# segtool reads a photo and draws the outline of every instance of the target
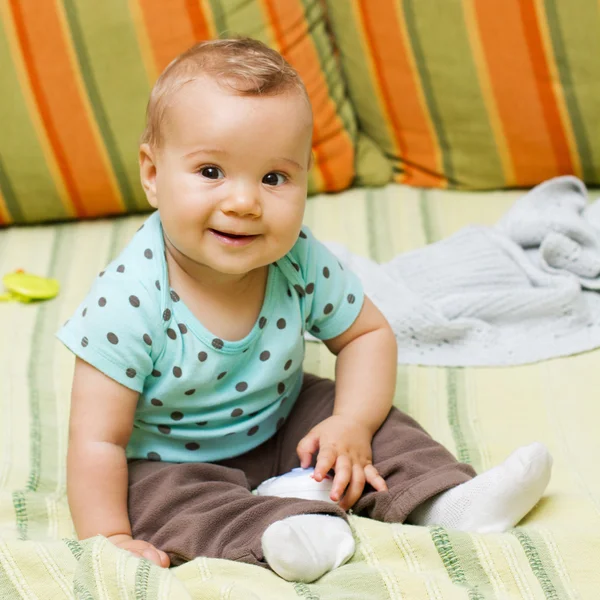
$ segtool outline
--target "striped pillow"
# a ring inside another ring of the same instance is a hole
[[[336,191],[348,187],[353,180],[356,139],[355,119],[329,41],[320,0],[256,0],[241,2],[186,0],[108,0],[79,2],[75,0],[8,0],[0,5],[0,224],[19,223],[99,216],[141,211],[148,209],[139,181],[137,162],[137,143],[142,130],[146,103],[152,83],[172,58],[199,40],[236,34],[254,37],[279,50],[302,75],[315,110],[314,146],[315,166],[310,175],[309,192]]]
[[[600,184],[600,6],[597,0],[351,0],[347,1],[327,0],[329,16],[360,128],[381,146],[393,165],[396,181],[417,186],[470,188],[474,189],[530,186],[556,175],[572,173],[595,185]]]

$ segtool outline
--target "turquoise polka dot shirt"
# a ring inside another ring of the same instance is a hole
[[[118,257],[96,279],[88,295],[56,336],[75,354],[114,380],[140,394],[134,419],[133,431],[127,447],[127,457],[174,462],[210,462],[238,456],[258,446],[276,433],[290,413],[302,386],[305,330],[322,339],[333,338],[348,329],[358,316],[363,302],[362,287],[357,277],[345,267],[304,226],[291,252],[269,266],[265,297],[259,317],[247,336],[237,341],[223,340],[212,334],[192,313],[169,283],[162,228],[159,212],[151,215]]]

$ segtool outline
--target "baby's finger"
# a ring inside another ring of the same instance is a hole
[[[343,495],[351,479],[352,473],[352,465],[348,456],[341,456],[337,458],[335,466],[335,473],[332,488],[330,494],[331,501],[338,502]]]
[[[297,445],[296,451],[301,463],[301,468],[308,468],[312,463],[313,456],[317,450],[319,445],[318,437],[313,436],[309,433]]]
[[[335,464],[337,457],[337,453],[332,447],[324,447],[326,448],[321,448],[318,455],[314,473],[314,479],[319,482],[322,481],[329,471]]]
[[[388,491],[388,487],[385,481],[381,476],[375,467],[371,464],[365,466],[364,471],[366,480],[375,490],[380,491]]]
[[[154,548],[147,548],[142,552],[142,556],[147,559],[159,566],[162,567],[162,559],[160,555],[159,551]]]
[[[159,555],[161,560],[161,566],[167,569],[170,565],[170,559],[169,557],[164,551],[158,550]]]
[[[348,487],[345,495],[339,505],[345,510],[350,509],[359,499],[364,489],[365,479],[364,469],[358,463],[352,466],[352,478]]]

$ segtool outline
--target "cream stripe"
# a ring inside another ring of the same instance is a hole
[[[212,574],[206,557],[202,557],[195,560],[196,567],[199,573],[200,577],[200,581],[206,581],[212,578]]]
[[[556,571],[557,572],[565,590],[568,594],[569,598],[576,599],[581,597],[574,587],[561,554],[551,531],[545,528],[540,528],[536,530],[546,542],[549,553]]]
[[[24,600],[39,600],[39,598],[32,590],[13,558],[7,545],[1,537],[0,540],[0,564],[6,573],[14,587],[18,590]]]
[[[500,574],[494,563],[494,562],[489,550],[486,545],[482,536],[476,535],[470,535],[470,538],[476,550],[481,565],[492,585],[496,595],[503,598],[507,591],[506,586],[503,582]]]
[[[119,592],[119,599],[129,600],[129,595],[127,590],[126,571],[126,563],[130,560],[130,556],[124,553],[119,553],[117,560],[116,569],[116,573],[117,585]]]
[[[102,568],[102,553],[105,545],[110,542],[105,538],[103,538],[93,543],[92,552],[92,562],[94,577],[100,600],[111,600],[104,579],[104,575],[105,569]]]
[[[159,583],[158,594],[158,600],[168,600],[171,592],[171,585],[173,576],[168,569],[161,569]]]
[[[69,581],[46,548],[42,543],[36,543],[35,546],[37,552],[48,571],[54,580],[60,587],[67,598],[74,599],[75,597],[72,591],[72,582]]]
[[[54,539],[58,538],[58,523],[57,500],[56,494],[46,494],[45,499],[48,525],[47,526],[47,534],[49,538]]]
[[[30,84],[27,74],[27,69],[23,61],[18,41],[13,26],[12,14],[8,6],[8,0],[0,0],[0,15],[4,24],[8,43],[15,66],[15,70],[19,81],[22,94],[24,100],[43,155],[48,169],[56,187],[57,193],[68,216],[76,216],[75,210],[64,182],[62,175],[46,133]]]
[[[516,584],[521,594],[523,600],[535,600],[535,597],[519,564],[519,562],[513,548],[508,541],[506,537],[501,537],[499,540],[500,546],[510,568]]]
[[[363,528],[358,519],[352,519],[352,526],[355,531],[360,542],[360,549],[368,564],[380,574],[381,578],[387,589],[390,600],[401,600],[403,596],[397,584],[396,578],[391,574],[389,570],[381,565],[369,541],[368,535],[364,532]]]

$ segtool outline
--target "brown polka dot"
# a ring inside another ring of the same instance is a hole
[[[290,359],[285,363],[284,370],[288,371],[292,364],[292,360]]]
[[[306,287],[306,293],[308,294],[312,294],[314,290],[314,283],[309,283]]]
[[[302,231],[300,231],[299,237],[303,239],[307,239],[307,238],[306,234]]]
[[[177,337],[176,333],[172,328],[168,328],[167,330],[167,334],[170,339],[175,340]]]
[[[286,418],[282,417],[277,421],[276,428],[276,430],[279,430],[283,425],[285,421],[285,419]]]
[[[178,421],[182,419],[184,415],[179,411],[175,411],[170,414],[172,419]]]
[[[287,291],[287,295],[291,298],[292,296],[291,291],[288,287]]]
[[[147,259],[151,259],[153,258],[153,254],[151,248],[150,250],[149,248],[144,251],[144,255]]]
[[[136,370],[132,368],[128,368],[126,371],[126,375],[130,378],[135,378],[137,374]]]
[[[190,389],[186,391],[185,390],[185,395],[189,395],[187,396],[193,395],[196,391],[196,389]]]
[[[98,301],[98,305],[101,307],[104,307],[107,303],[106,298],[102,297],[100,297]]]
[[[168,308],[164,310],[163,315],[163,320],[166,322],[170,320],[171,318],[171,312]]]
[[[280,394],[284,393],[285,389],[285,385],[283,382],[279,382],[277,388],[277,392]]]
[[[143,337],[144,342],[148,345],[152,345],[152,341],[151,337],[147,334],[144,334]]]
[[[248,436],[252,436],[252,435],[256,434],[259,429],[259,426],[255,425],[257,426],[253,426],[247,433]]]
[[[87,307],[83,309],[82,313],[82,317],[85,317],[87,313]]]
[[[231,414],[232,417],[237,417],[242,415],[243,414],[243,410],[241,408],[237,408],[233,410]]]
[[[238,392],[242,392],[244,391],[248,388],[248,384],[245,382],[238,382],[235,387]]]
[[[312,333],[313,332],[316,333],[320,333],[320,328],[316,325],[311,328]]]
[[[333,310],[334,306],[330,303],[328,303],[324,308],[324,314],[330,314]]]
[[[207,358],[207,353],[203,351],[202,351],[198,353],[198,359],[200,362],[204,362]]]
[[[279,329],[283,329],[286,327],[286,323],[285,319],[281,318],[277,320],[277,326]]]
[[[179,330],[181,334],[186,334],[188,331],[187,327],[185,324],[179,323],[178,326]]]
[[[355,301],[355,296],[352,294],[350,294],[347,296],[347,300],[349,304],[353,304]]]
[[[81,344],[83,347],[87,347],[89,342],[87,337],[83,337],[81,341]]]
[[[171,290],[170,293],[171,299],[174,301],[172,302],[176,302],[180,301],[180,298],[178,294],[173,290]]]
[[[155,369],[151,373],[153,377],[160,377],[162,375],[161,372]]]
[[[103,276],[105,273],[105,271],[101,271],[99,274],[99,277],[103,277]]]
[[[225,371],[221,372],[218,376],[217,379],[220,380],[227,374],[227,371]]]
[[[294,287],[297,292],[300,296],[304,296],[305,295],[305,291],[304,290],[299,284],[295,284]]]
[[[259,357],[261,361],[265,361],[269,359],[270,357],[270,352],[265,350],[266,351],[261,352],[260,356]]]
[[[188,450],[193,451],[197,450],[201,447],[200,446],[198,443],[194,442],[190,442],[185,444],[185,448]]]
[[[143,224],[138,228],[137,232],[138,232],[142,229],[144,228],[144,224]]]
[[[295,269],[295,270],[299,272],[300,270],[300,268],[298,264],[293,262],[292,261],[292,265]]]
[[[126,272],[125,271],[125,266],[122,264],[117,267],[117,272],[120,273]]]
[[[129,297],[129,301],[132,306],[136,308],[140,306],[140,301],[138,297],[134,295],[132,295]]]
[[[323,270],[323,274],[325,278],[329,278],[330,275],[330,271],[328,267],[324,267]]]
[[[154,406],[163,406],[163,402],[160,399],[154,398],[151,400],[151,404]]]
[[[113,332],[109,332],[106,337],[111,344],[116,345],[119,343],[118,337]]]
[[[260,317],[259,322],[259,328],[263,329],[265,326],[267,322],[267,319],[263,316],[264,317]]]
[[[161,286],[159,280],[156,280],[155,283],[156,288],[160,291],[161,290]]]
[[[197,422],[196,425],[199,426],[204,426],[208,424],[208,421],[203,421],[201,422]]]
[[[170,434],[172,428],[167,425],[158,425],[158,431],[164,434]]]
[[[155,461],[160,461],[161,459],[160,455],[158,453],[154,452],[149,452],[147,455],[148,460]]]
[[[222,339],[218,338],[214,338],[211,343],[212,343],[212,346],[217,349],[222,349],[224,345],[224,343]]]
[[[180,367],[176,366],[174,366],[172,371],[174,376],[179,379],[182,375],[182,370]]]

